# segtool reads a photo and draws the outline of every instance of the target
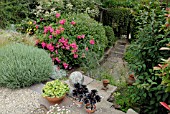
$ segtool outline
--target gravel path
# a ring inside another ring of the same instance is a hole
[[[36,92],[26,88],[24,89],[19,89],[13,90],[6,88],[0,87],[0,114],[31,114],[31,111],[35,110],[34,109],[39,107],[41,105],[38,102],[38,98],[40,98],[40,94],[36,93]]]

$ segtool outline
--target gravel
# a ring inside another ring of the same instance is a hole
[[[40,98],[40,94],[36,93],[36,92],[31,90],[27,88],[21,89],[16,89],[14,90],[2,87],[0,87],[0,114],[31,114],[31,111],[35,110],[35,109],[40,107],[40,104],[38,102],[38,98]]]

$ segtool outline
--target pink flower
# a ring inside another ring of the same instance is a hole
[[[55,53],[58,54],[58,52],[59,51],[55,50]]]
[[[35,45],[39,44],[39,40],[38,39],[35,41]]]
[[[60,17],[60,13],[56,13],[56,18],[59,18]]]
[[[62,27],[60,27],[60,31],[64,32],[62,31],[66,30]]]
[[[44,26],[44,33],[46,34],[48,31],[48,27]]]
[[[36,24],[36,21],[34,21],[34,24]]]
[[[55,59],[59,64],[61,61],[61,59],[60,61],[58,57],[56,57]]]
[[[52,27],[49,27],[49,29],[51,33],[55,31],[54,30]]]
[[[78,58],[78,54],[74,54],[74,58]]]
[[[83,38],[84,40],[85,36],[84,34],[80,36],[82,37],[80,38]]]
[[[46,46],[48,50],[50,50],[52,53],[54,50],[54,46],[51,44],[47,44],[47,46]]]
[[[45,44],[47,43],[43,42],[41,44],[43,48],[47,45]]]
[[[71,51],[73,54],[77,52],[77,50],[71,50]]]
[[[77,23],[73,21],[72,20],[71,24],[74,25]]]
[[[51,35],[49,35],[49,37],[51,40],[53,36]]]
[[[40,21],[44,20],[42,19],[44,18],[40,18]]]
[[[89,41],[91,45],[94,45],[95,43],[94,39],[92,39]]]
[[[40,26],[36,25],[36,29],[38,29],[38,27]]]
[[[74,43],[70,44],[71,47],[75,49],[78,49],[78,45],[77,47],[76,43]]]
[[[65,69],[67,69],[69,65],[68,64],[64,62],[63,65]]]
[[[63,25],[65,24],[66,20],[64,19],[62,20],[60,20],[59,23]]]
[[[65,49],[70,50],[70,46],[69,45],[65,47],[67,48]]]
[[[76,37],[79,39],[81,39],[81,36],[79,35]]]
[[[88,51],[88,47],[86,47],[85,50]]]
[[[60,30],[56,29],[56,34],[60,34],[62,32]]]

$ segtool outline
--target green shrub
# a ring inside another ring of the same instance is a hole
[[[155,76],[155,72],[153,71],[153,67],[160,63],[161,59],[159,58],[163,58],[168,59],[169,55],[167,51],[162,52],[161,53],[159,49],[164,46],[164,44],[168,43],[170,40],[169,33],[170,35],[169,31],[167,32],[166,28],[162,28],[166,21],[165,15],[165,11],[161,8],[159,2],[151,2],[143,7],[146,7],[142,10],[139,11],[144,13],[142,14],[144,15],[140,15],[138,20],[134,20],[139,24],[137,31],[135,35],[136,41],[134,42],[128,47],[125,58],[129,65],[132,71],[134,71],[137,78],[134,88],[137,88],[140,92],[136,93],[133,97],[136,102],[141,106],[141,114],[161,114],[166,113],[166,110],[161,107],[159,103],[159,102],[163,101],[164,102],[170,103],[170,96],[169,94],[165,92],[165,87],[166,86],[161,84],[161,78],[157,76]],[[156,6],[157,3],[157,5],[156,9],[154,8],[152,8]]]
[[[104,26],[105,28],[106,36],[108,40],[108,47],[113,46],[115,43],[117,39],[114,34],[114,33],[113,29],[109,26]]]
[[[31,46],[27,46],[22,44],[11,44],[0,48],[0,86],[3,86],[11,88],[19,88],[29,86],[36,83],[47,80],[49,78],[50,74],[52,71],[52,63],[51,59],[47,53],[43,50]]]
[[[31,9],[34,9],[36,4],[37,4],[36,0],[1,0],[0,3],[0,28],[5,28],[11,24],[15,24],[18,23],[23,19],[29,16],[31,16],[30,13]]]

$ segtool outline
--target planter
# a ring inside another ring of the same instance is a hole
[[[86,104],[85,107],[85,109],[88,114],[93,113],[96,111],[96,105],[93,105],[93,109],[91,110],[90,104]]]
[[[81,108],[83,106],[83,102],[75,101],[75,104],[78,105],[76,106]]]
[[[102,90],[107,90],[109,88],[107,87],[110,82],[108,79],[104,79],[103,82],[103,86]]]
[[[61,103],[63,99],[64,99],[66,94],[65,95],[59,98],[57,97],[52,98],[50,97],[44,97],[51,103],[57,103],[57,104]]]

